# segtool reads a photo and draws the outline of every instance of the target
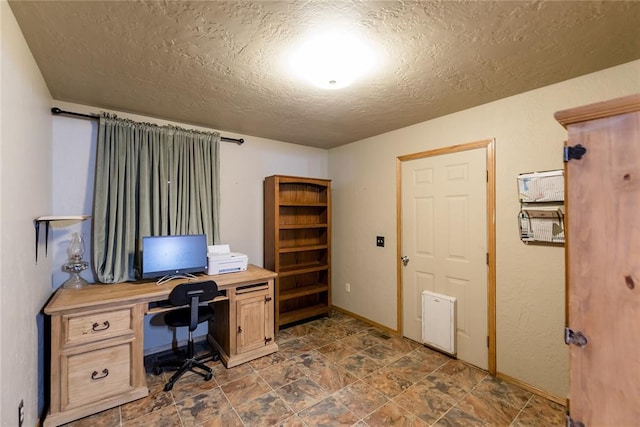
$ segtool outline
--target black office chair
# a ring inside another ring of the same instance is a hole
[[[212,379],[212,370],[208,366],[201,362],[202,358],[196,358],[194,354],[193,332],[200,323],[213,319],[215,310],[207,303],[219,295],[217,284],[213,281],[183,283],[175,287],[169,295],[169,302],[174,306],[190,306],[168,312],[165,316],[165,322],[168,326],[177,327],[189,326],[186,358],[176,363],[170,364],[179,368],[165,385],[164,390],[169,392],[177,380],[188,370],[203,376],[205,381]],[[212,360],[218,360],[220,356],[216,353],[212,355]],[[162,372],[156,366],[157,373]],[[198,368],[204,372],[193,369]]]

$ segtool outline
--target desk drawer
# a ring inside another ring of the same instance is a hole
[[[112,396],[130,391],[134,388],[131,383],[131,341],[109,347],[63,357],[62,365],[63,377],[67,378],[67,389],[65,394],[63,385],[63,403],[63,410],[97,402]]]
[[[86,343],[119,336],[133,332],[131,307],[112,310],[98,311],[89,313],[85,312],[83,313],[67,315],[63,316],[64,332],[65,339],[63,345],[71,345],[81,343]]]

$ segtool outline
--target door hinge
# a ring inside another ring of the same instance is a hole
[[[265,345],[267,345],[272,341],[272,337],[265,337],[264,342]]]
[[[586,153],[587,149],[580,144],[577,144],[577,145],[573,147],[569,146],[565,146],[564,149],[564,162],[567,162],[572,159],[576,159],[578,160],[582,158],[582,156]]]
[[[568,344],[573,344],[579,347],[583,347],[587,345],[588,341],[587,337],[583,333],[579,331],[575,333],[570,327],[565,327],[564,334],[564,338],[565,344],[570,345]]]
[[[490,337],[488,336],[486,338],[487,346],[489,349],[490,345]]]
[[[242,326],[238,325],[238,330],[237,332],[238,334],[243,332],[241,327]]]
[[[573,420],[568,413],[566,416],[566,427],[585,427],[585,424],[581,422]]]
[[[489,265],[489,253],[486,253],[486,264]]]

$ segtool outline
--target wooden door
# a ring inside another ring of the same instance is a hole
[[[269,295],[265,292],[254,292],[237,298],[237,317],[238,321],[237,340],[237,353],[240,354],[263,347],[267,344],[265,332],[267,328],[265,321],[267,317],[267,308],[273,307],[265,302],[265,298]]]
[[[566,240],[568,327],[575,335],[583,334],[587,344],[569,338],[570,368],[569,410],[571,419],[587,426],[640,426],[640,136],[640,95],[622,102],[605,103],[557,113],[556,117],[562,124],[568,124],[570,147],[580,145],[587,150],[581,158],[568,160],[565,167],[566,177],[567,229]]]
[[[458,358],[484,369],[488,369],[488,360],[487,241],[487,172],[485,148],[471,149],[424,157],[405,162],[402,167],[402,254],[409,259],[403,269],[403,335],[421,343],[422,312],[421,307],[421,294],[425,289],[457,298],[457,326],[456,337]]]

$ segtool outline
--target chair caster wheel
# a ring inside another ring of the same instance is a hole
[[[174,383],[167,383],[164,388],[164,391],[167,392],[172,390],[173,384]]]
[[[213,374],[209,373],[204,377],[204,381],[208,381],[212,379],[212,375]]]
[[[159,366],[154,366],[153,369],[153,374],[157,376],[161,375],[163,371],[163,369]]]

